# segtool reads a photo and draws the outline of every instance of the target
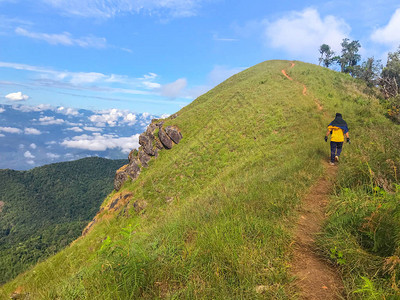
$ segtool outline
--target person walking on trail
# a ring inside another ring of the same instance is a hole
[[[341,153],[345,137],[346,137],[347,143],[350,143],[350,141],[347,124],[345,120],[343,120],[341,113],[336,113],[335,119],[328,125],[328,130],[325,136],[325,142],[327,142],[329,134],[331,134],[331,142],[330,140],[331,153],[330,164],[335,166],[335,162],[339,162],[339,157]]]

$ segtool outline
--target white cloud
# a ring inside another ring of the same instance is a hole
[[[102,128],[92,127],[87,126],[83,128],[84,130],[94,132],[100,132],[104,130]]]
[[[109,77],[101,73],[93,72],[79,72],[77,73],[70,73],[65,75],[68,76],[68,75],[72,78],[68,81],[72,84],[78,85],[82,84],[98,82],[105,79],[105,80]]]
[[[25,134],[30,135],[40,135],[42,132],[37,129],[33,128],[25,128],[24,131]]]
[[[123,123],[126,123],[128,125],[134,125],[136,122],[136,115],[132,113],[128,113],[125,117],[124,115]]]
[[[161,84],[149,81],[143,81],[143,84],[145,88],[152,89],[156,89],[161,87]]]
[[[19,111],[26,112],[43,112],[47,110],[62,114],[69,116],[77,116],[81,115],[78,110],[74,108],[64,107],[63,106],[57,107],[52,106],[48,104],[41,104],[34,106],[23,105],[15,104],[12,108]]]
[[[2,113],[6,110],[5,109],[0,107],[0,113]]]
[[[76,90],[76,89],[81,90],[100,91],[114,93],[119,93],[139,95],[153,95],[156,93],[148,90],[160,89],[161,84],[154,82],[154,81],[158,74],[150,73],[141,78],[133,78],[123,75],[113,74],[109,75],[97,72],[80,72],[58,71],[52,69],[17,63],[1,62],[0,60],[0,67],[37,73],[39,78],[35,79],[35,84],[41,86],[62,88]],[[112,87],[112,85],[118,83],[124,85],[123,87]]]
[[[65,129],[68,130],[76,132],[84,132],[82,131],[84,130],[79,127],[73,127]]]
[[[22,130],[17,128],[11,127],[0,127],[0,132],[13,133],[18,134],[22,133]]]
[[[174,98],[180,96],[182,92],[186,87],[187,86],[187,82],[186,78],[180,78],[174,82],[167,84],[163,85],[161,88],[161,92],[162,96],[164,96]]]
[[[75,38],[68,32],[65,32],[57,34],[42,33],[36,32],[31,32],[21,27],[17,27],[14,32],[19,35],[35,39],[44,41],[52,45],[77,46],[85,48],[105,48],[107,43],[106,39],[92,36],[87,37]]]
[[[120,137],[113,135],[102,135],[98,133],[97,134],[76,136],[71,139],[66,139],[60,144],[68,148],[75,148],[88,150],[93,151],[105,151],[108,149],[113,149],[118,148],[125,153],[129,153],[133,148],[137,148],[138,144],[139,134],[133,135],[130,137]]]
[[[65,120],[61,119],[55,119],[55,117],[54,116],[50,117],[49,116],[46,116],[39,118],[40,125],[57,125],[65,123]]]
[[[24,154],[25,159],[26,158],[29,158],[32,159],[36,157],[33,155],[32,154],[30,151],[26,151]]]
[[[26,162],[31,165],[34,165],[36,163],[32,160],[27,160]]]
[[[132,125],[136,123],[136,115],[127,111],[124,111],[116,109],[111,109],[109,110],[99,111],[98,113],[93,115],[89,117],[89,120],[93,122],[96,126],[100,127],[104,127],[107,125],[112,127],[117,126],[118,123],[123,124]]]
[[[170,115],[171,114],[163,114],[159,117],[162,119],[168,118]]]
[[[5,135],[4,134],[0,134],[0,137],[5,137]]]
[[[25,101],[29,99],[29,96],[24,94],[21,92],[17,92],[13,93],[9,93],[4,97],[11,101]]]
[[[37,145],[33,143],[32,144],[31,143],[29,147],[32,149],[36,149],[37,147]]]
[[[73,108],[67,108],[60,106],[62,107],[59,107],[55,110],[59,113],[61,113],[65,115],[69,115],[76,116],[80,115],[79,111]]]
[[[399,7],[394,13],[386,26],[377,29],[372,32],[371,36],[371,40],[377,43],[388,45],[393,47],[397,47],[400,43],[400,9]]]
[[[56,159],[60,157],[60,155],[52,153],[46,153],[46,156],[51,159]]]
[[[56,73],[55,71],[48,69],[40,67],[33,66],[24,64],[12,63],[4,62],[0,62],[0,67],[9,68],[20,70],[32,71],[33,72],[47,73],[52,74]]]
[[[95,123],[96,125],[97,126],[102,127],[106,126],[106,124],[110,126],[116,126],[118,121],[123,115],[119,110],[115,109],[110,109],[112,110],[108,110],[100,112],[100,114],[96,114],[89,117],[89,120]]]
[[[41,112],[47,110],[53,110],[53,108],[51,105],[45,104],[40,104],[36,106],[14,105],[13,104],[13,109],[24,112]]]
[[[153,15],[162,14],[166,14],[170,17],[188,17],[196,15],[198,7],[205,0],[124,0],[113,1],[107,0],[88,0],[84,1],[76,0],[41,0],[59,10],[65,14],[83,17],[110,18],[116,15],[129,12],[132,13],[139,13],[143,12]]]
[[[162,86],[158,83],[154,82],[154,80],[159,76],[156,74],[151,72],[149,73],[144,75],[143,78],[138,78],[139,82],[140,80],[143,86],[144,87],[148,89],[157,89],[161,87]]]
[[[349,36],[350,30],[350,26],[343,20],[331,15],[322,18],[317,10],[312,8],[308,8],[300,12],[292,12],[274,22],[264,22],[265,29],[264,36],[266,45],[274,48],[281,49],[293,55],[302,55],[306,57],[314,57],[317,50],[321,44],[325,43],[331,46],[334,51],[340,51],[340,44],[344,38]]]

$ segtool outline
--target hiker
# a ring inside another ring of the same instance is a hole
[[[347,124],[340,113],[336,113],[335,119],[328,125],[328,130],[324,139],[327,143],[329,134],[331,134],[331,139],[330,143],[331,151],[330,165],[335,165],[335,161],[337,162],[339,161],[339,157],[341,153],[344,140],[345,136],[348,144],[350,141]]]

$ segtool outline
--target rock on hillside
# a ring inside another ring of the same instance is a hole
[[[172,148],[174,144],[178,144],[182,138],[182,134],[177,126],[169,126],[163,127],[164,123],[165,122],[154,119],[151,124],[147,127],[146,131],[139,136],[139,144],[141,145],[138,150],[134,148],[128,155],[129,163],[123,166],[115,172],[114,187],[117,192],[120,190],[125,181],[129,179],[134,180],[138,178],[143,167],[148,168],[148,163],[153,157],[157,159],[159,151]],[[105,211],[115,211],[124,206],[133,205],[137,213],[143,210],[147,205],[146,201],[136,201],[131,204],[132,193],[126,192],[121,192],[114,195],[107,205],[101,209],[93,219],[82,232],[82,237],[88,234],[95,223],[101,219],[100,215]]]
[[[157,158],[159,151],[163,149],[171,149],[174,144],[178,144],[182,140],[182,135],[178,127],[174,126],[169,126],[163,127],[165,121],[160,121],[155,119],[139,137],[139,143],[140,145],[139,150],[133,149],[128,156],[129,164],[122,166],[116,173],[114,183],[114,188],[118,192],[126,180],[130,179],[135,180],[139,175],[142,167],[148,167],[148,163],[153,157]]]

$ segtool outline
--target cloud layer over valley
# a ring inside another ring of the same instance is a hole
[[[154,116],[147,113],[138,114],[125,110],[112,109],[99,111],[79,110],[71,108],[43,106],[0,105],[0,150],[1,156],[0,169],[8,168],[22,170],[45,164],[61,161],[73,160],[89,156],[97,156],[114,159],[126,158],[130,150],[138,147],[138,138]]]

